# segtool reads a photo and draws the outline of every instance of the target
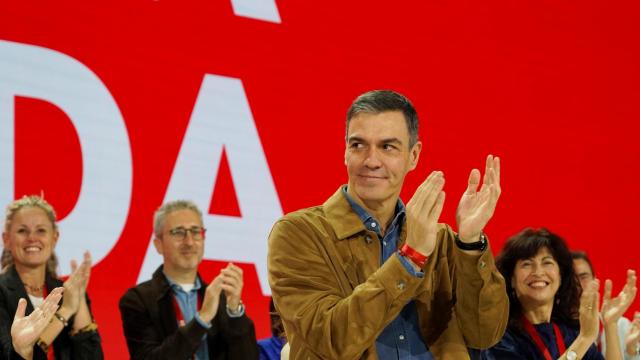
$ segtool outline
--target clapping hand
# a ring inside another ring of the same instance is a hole
[[[468,182],[468,186],[461,198],[457,209],[456,218],[458,226],[458,232],[460,240],[464,242],[473,242],[478,241],[481,232],[493,215],[499,197],[501,192],[500,181],[500,159],[489,154],[486,160],[484,178],[479,190],[480,180],[481,175],[479,169],[473,169],[470,174]]]
[[[63,316],[68,319],[77,312],[80,306],[85,300],[85,295],[90,276],[92,261],[89,252],[85,252],[83,261],[79,266],[75,260],[71,260],[71,268],[72,272],[68,278],[63,284],[65,291],[65,295],[61,309],[64,314]]]
[[[592,343],[596,341],[599,331],[599,319],[598,315],[599,297],[599,287],[600,283],[598,279],[596,279],[591,281],[583,291],[580,300],[579,314],[580,332],[581,335],[588,339],[588,343]]]
[[[243,272],[241,268],[231,263],[229,263],[226,268],[222,269],[220,276],[222,276],[222,288],[225,294],[227,301],[227,305],[229,309],[234,312],[238,310],[241,303],[241,296],[243,285]]]
[[[605,325],[610,324],[615,324],[632,303],[637,293],[636,282],[636,275],[634,270],[627,270],[627,281],[624,287],[617,297],[612,299],[612,284],[611,280],[606,280],[601,312],[602,316],[602,320]]]
[[[11,337],[14,350],[24,358],[28,359],[32,358],[33,347],[42,333],[48,325],[56,311],[64,289],[61,286],[53,290],[46,298],[43,303],[39,306],[29,315],[25,316],[27,302],[23,297],[19,300],[17,308],[11,328]]]

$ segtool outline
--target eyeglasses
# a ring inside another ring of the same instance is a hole
[[[169,234],[173,239],[178,240],[184,240],[189,232],[190,232],[194,240],[203,240],[205,236],[206,228],[200,227],[195,226],[190,228],[181,227],[177,227],[169,230]]]

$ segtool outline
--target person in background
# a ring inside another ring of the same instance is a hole
[[[624,360],[640,360],[640,312],[635,312],[634,319],[635,320],[631,321],[622,315],[617,322],[617,329],[623,351]],[[595,279],[595,272],[593,268],[592,263],[585,252],[581,251],[572,251],[573,264],[574,270],[583,288],[587,286],[589,282]],[[603,355],[606,353],[606,344],[604,332],[600,332],[597,340],[597,344]]]
[[[635,272],[630,270],[625,287],[615,299],[611,298],[612,281],[606,281],[601,311],[599,314],[599,280],[593,280],[582,290],[574,273],[571,255],[564,240],[557,235],[543,228],[537,230],[528,228],[509,239],[496,259],[497,266],[507,281],[507,289],[510,301],[509,326],[504,336],[497,345],[482,353],[482,358],[495,360],[526,359],[532,360],[557,359],[603,359],[594,343],[598,334],[599,315],[603,318],[604,327],[608,330],[615,330],[617,320],[629,307],[637,290]],[[617,331],[607,331],[606,341],[607,347],[606,360],[622,360]]]
[[[271,329],[272,336],[264,339],[258,340],[258,345],[260,352],[260,360],[279,360],[281,357],[281,352],[282,348],[286,343],[286,337],[281,318],[274,305],[272,297],[269,304]]]
[[[203,226],[202,213],[192,201],[176,200],[165,204],[156,211],[154,218],[154,246],[163,259],[163,263],[154,273],[151,280],[142,283],[128,290],[122,297],[119,304],[126,341],[131,359],[149,359],[246,360],[259,359],[253,322],[246,314],[241,298],[243,283],[242,269],[233,264],[228,264],[210,284],[205,283],[197,271],[204,254],[205,230]]]
[[[88,252],[84,254],[84,259],[79,266],[74,260],[71,264],[72,273],[64,283],[56,277],[57,262],[54,250],[59,238],[55,212],[51,205],[39,196],[32,195],[13,201],[7,208],[3,234],[2,274],[0,274],[0,344],[2,356],[10,359],[23,357],[13,347],[11,336],[11,327],[18,309],[19,299],[26,299],[26,314],[30,314],[43,303],[48,293],[58,287],[64,287],[61,306],[54,315],[53,319],[40,335],[32,352],[33,359],[41,360],[54,358],[58,360],[75,359],[102,359],[103,355],[100,337],[90,309],[90,301],[86,292],[91,270],[91,258]]]

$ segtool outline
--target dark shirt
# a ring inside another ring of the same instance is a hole
[[[418,315],[414,301],[411,301],[402,309],[400,313],[382,332],[376,340],[376,348],[379,359],[418,360],[427,360],[433,358],[424,341],[420,332]],[[396,203],[395,216],[385,234],[382,234],[379,222],[369,214],[348,195],[344,186],[343,192],[350,205],[362,221],[367,229],[376,233],[381,245],[381,264],[392,256],[398,256],[407,270],[416,277],[424,277],[423,271],[416,272],[407,259],[397,254],[398,246],[402,227],[405,221],[405,208],[401,200]]]
[[[539,359],[544,360],[543,352],[536,345],[529,335],[525,332],[509,328],[500,342],[493,347],[482,352],[482,360],[499,360],[524,359],[535,360]],[[551,323],[534,324],[534,326],[550,353],[554,360],[561,356],[558,349],[554,331]],[[562,324],[558,324],[567,348],[572,344],[578,335],[579,329]],[[604,359],[593,344],[582,359],[588,360],[600,360]]]

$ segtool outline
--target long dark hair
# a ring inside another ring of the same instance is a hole
[[[534,257],[542,248],[547,248],[559,266],[561,279],[560,287],[555,295],[553,308],[550,321],[567,324],[574,327],[578,327],[578,313],[581,290],[573,268],[572,256],[564,240],[557,235],[544,228],[537,229],[527,228],[509,239],[496,259],[496,266],[505,278],[506,286],[510,302],[509,323],[509,328],[522,329],[521,323],[522,309],[511,283],[517,261]]]

